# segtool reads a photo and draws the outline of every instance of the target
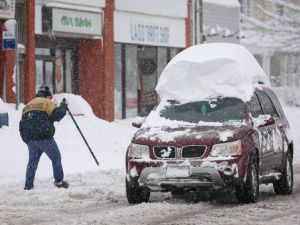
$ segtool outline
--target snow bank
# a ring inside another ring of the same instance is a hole
[[[101,166],[97,167],[87,147],[79,133],[70,116],[66,115],[59,123],[55,123],[56,132],[54,137],[59,147],[62,157],[62,162],[67,181],[69,174],[80,173],[91,171],[118,169],[125,175],[125,153],[132,137],[134,133],[137,129],[131,126],[132,120],[125,120],[112,122],[108,122],[98,118],[94,115],[90,106],[82,97],[70,94],[54,95],[54,100],[59,104],[62,98],[66,97],[71,111],[75,116],[76,121],[98,160]],[[15,110],[15,105],[4,103],[0,98],[0,109],[9,113],[9,127],[3,126],[0,130],[0,184],[18,181],[24,182],[25,176],[26,166],[28,159],[28,154],[27,145],[22,142],[18,129],[22,111],[24,104],[20,105],[19,110]],[[40,161],[36,176],[37,180],[48,178],[53,178],[51,162],[45,154],[43,154]]]
[[[64,93],[62,94],[55,94],[53,97],[54,101],[58,103],[58,104],[63,100],[61,99],[66,98],[68,105],[68,106],[70,110],[73,115],[78,115],[95,116],[91,107],[80,95],[74,95],[72,94]]]
[[[258,82],[262,82],[269,87],[270,81],[251,53],[244,47],[236,44],[224,43],[211,43],[207,44],[197,45],[189,48],[183,51],[173,58],[163,71],[157,85],[156,90],[162,100],[174,99],[182,101],[193,101],[221,96],[237,97],[247,102],[251,98],[254,88],[258,86]]]

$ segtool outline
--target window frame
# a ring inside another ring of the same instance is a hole
[[[266,115],[270,115],[275,118],[280,118],[280,116],[274,104],[269,96],[266,92],[267,91],[260,91],[262,90],[256,92],[256,93],[261,106],[262,110],[265,116]],[[260,94],[261,94],[265,95],[271,104],[273,109],[273,113],[274,111],[276,115],[268,114],[267,111],[266,113],[264,108],[262,102],[260,98]]]

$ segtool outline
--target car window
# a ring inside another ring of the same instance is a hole
[[[228,124],[232,124],[238,122],[242,122],[245,118],[245,105],[243,101],[239,99],[235,98],[216,98],[218,99],[203,101],[191,102],[183,104],[179,102],[170,102],[170,105],[167,106],[160,111],[160,116],[167,119],[172,120],[183,121],[192,123],[205,122],[218,122]]]
[[[273,104],[270,99],[265,92],[259,91],[257,94],[262,107],[263,113],[266,114],[270,115],[274,117],[278,117],[278,114]]]
[[[280,103],[278,99],[274,93],[273,91],[268,91],[267,93],[274,105],[276,109],[280,116],[281,117],[285,117],[283,110]]]
[[[251,111],[251,115],[256,118],[260,115],[264,114],[263,113],[260,103],[256,95],[255,93],[251,99],[250,103]]]

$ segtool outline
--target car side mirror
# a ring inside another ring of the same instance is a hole
[[[135,118],[134,118],[132,122],[132,126],[136,128],[141,128],[142,125],[145,121],[146,117],[137,117]]]
[[[269,115],[259,115],[258,118],[253,118],[253,122],[254,126],[259,127],[267,126],[275,124],[275,120],[273,116]]]

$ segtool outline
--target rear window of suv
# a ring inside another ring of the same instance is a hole
[[[235,98],[231,98],[219,98],[211,100],[203,101],[199,101],[182,104],[178,102],[173,102],[160,111],[160,116],[167,119],[188,122],[192,123],[207,122],[218,122],[228,124],[232,124],[238,122],[242,122],[245,118],[245,105],[243,101],[239,99]]]

